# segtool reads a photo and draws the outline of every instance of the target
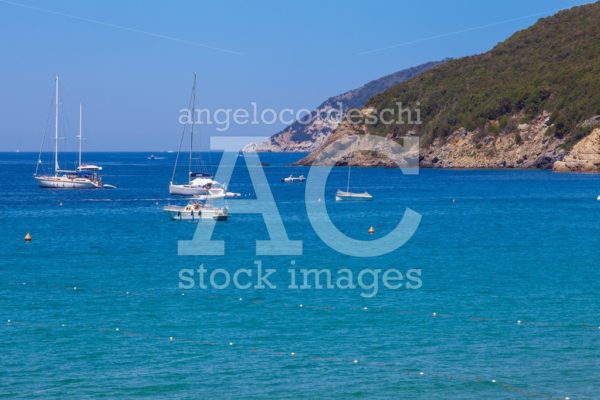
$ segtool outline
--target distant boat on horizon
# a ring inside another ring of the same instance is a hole
[[[59,78],[56,74],[55,81],[55,108],[54,163],[54,174],[37,175],[42,162],[41,159],[42,148],[40,148],[40,154],[39,154],[34,177],[38,182],[40,187],[45,188],[91,189],[102,188],[102,178],[96,173],[103,168],[96,165],[82,163],[82,106],[80,103],[80,115],[78,140],[79,138],[78,165],[75,170],[62,170],[59,165],[58,154],[59,128]]]

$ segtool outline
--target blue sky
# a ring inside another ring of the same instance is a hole
[[[565,0],[524,1],[329,1],[191,1],[155,2],[138,0],[80,1],[71,0],[41,1],[0,0],[0,52],[1,56],[0,93],[0,151],[37,150],[41,141],[53,92],[53,74],[59,73],[64,84],[63,109],[65,117],[63,147],[75,149],[78,103],[84,102],[86,146],[89,150],[123,150],[158,151],[176,148],[180,131],[179,110],[187,104],[193,71],[198,73],[198,106],[210,109],[248,107],[252,101],[260,108],[312,108],[328,97],[356,87],[386,74],[428,61],[481,53],[542,17],[584,2]],[[214,126],[201,128],[205,135],[272,135],[283,125],[246,125],[233,127],[227,132],[217,132]]]

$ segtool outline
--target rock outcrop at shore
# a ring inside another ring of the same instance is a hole
[[[544,112],[527,124],[518,124],[510,135],[486,134],[480,130],[468,131],[463,128],[457,130],[444,139],[436,138],[430,145],[420,146],[420,166],[435,168],[551,168],[555,161],[563,158],[566,152],[563,148],[564,141],[547,134],[550,127],[548,113]],[[367,133],[363,126],[346,122],[334,132],[321,148],[299,161],[299,165],[312,165],[317,159],[319,164],[330,164],[333,162],[321,156],[321,151],[334,141],[339,140],[348,135],[362,135]],[[351,158],[352,165],[396,167],[396,163],[392,160],[387,160],[379,155],[370,153],[363,153]]]
[[[575,145],[568,154],[566,154],[562,161],[556,161],[553,166],[553,170],[556,172],[600,172],[600,128],[596,128],[590,135],[584,138]]]

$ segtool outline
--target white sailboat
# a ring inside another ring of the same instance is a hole
[[[347,184],[345,192],[339,188],[336,192],[335,199],[337,201],[372,201],[373,197],[367,191],[360,193],[354,192],[350,192],[350,187],[351,165],[351,157],[348,163],[348,167]]]
[[[211,196],[211,190],[218,193],[219,196],[226,197],[227,192],[225,186],[212,179],[211,175],[203,173],[193,172],[192,169],[194,133],[194,121],[192,121],[190,131],[190,146],[188,160],[188,182],[183,184],[178,184],[174,183],[178,163],[181,151],[181,146],[184,140],[185,134],[185,128],[183,129],[180,143],[169,187],[169,193],[173,195],[192,196],[198,195]],[[194,74],[193,86],[191,96],[191,104],[192,116],[195,111],[196,81],[196,74]]]
[[[41,164],[41,148],[34,177],[42,188],[58,188],[81,189],[94,189],[102,187],[102,178],[95,172],[101,167],[95,166],[91,169],[82,168],[81,159],[81,106],[80,109],[80,130],[79,135],[80,139],[79,156],[79,167],[75,170],[61,170],[58,159],[59,123],[59,78],[57,74],[55,81],[55,115],[54,174],[50,174],[38,175],[38,171]]]

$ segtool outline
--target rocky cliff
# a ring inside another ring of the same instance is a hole
[[[600,172],[600,128],[596,128],[590,135],[579,141],[567,155],[560,161],[555,162],[552,169],[556,172]]]

